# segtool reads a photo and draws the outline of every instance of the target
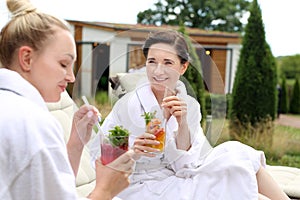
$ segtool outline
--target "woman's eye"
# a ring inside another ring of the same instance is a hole
[[[148,60],[147,65],[152,66],[156,66],[156,62],[152,61],[149,61]]]
[[[61,63],[61,65],[64,69],[65,67],[66,69],[67,65]]]

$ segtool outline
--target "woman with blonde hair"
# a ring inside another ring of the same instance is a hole
[[[74,116],[70,137],[66,147],[63,138],[63,131],[61,126],[50,113],[47,108],[45,102],[55,102],[59,100],[62,92],[66,90],[67,84],[75,81],[72,67],[76,59],[75,41],[66,22],[50,15],[40,12],[27,0],[7,0],[7,6],[12,14],[12,19],[1,29],[0,42],[0,60],[2,67],[0,71],[0,108],[1,112],[0,119],[0,199],[26,199],[30,200],[39,199],[76,199],[75,180],[84,144],[90,139],[92,128],[97,120],[98,111],[95,107],[86,105],[81,107]],[[128,178],[131,168],[134,163],[131,156],[133,152],[129,152],[120,157],[108,167],[102,165],[100,161],[96,160],[96,186],[88,197],[92,199],[110,199],[129,185]]]

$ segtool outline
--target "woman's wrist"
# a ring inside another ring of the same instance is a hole
[[[175,138],[178,150],[179,149],[188,151],[190,149],[191,145],[190,136],[190,132],[187,123],[181,123],[178,128],[178,130],[177,134]]]
[[[80,138],[79,133],[75,130],[72,129],[71,132],[70,137],[67,143],[68,149],[69,149],[74,152],[75,151],[80,152],[82,151],[84,147],[84,143]]]
[[[98,189],[99,190],[94,189],[88,196],[87,198],[93,200],[111,200],[113,197],[106,191],[101,191]]]

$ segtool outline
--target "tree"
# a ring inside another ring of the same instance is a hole
[[[185,26],[209,30],[216,30],[230,32],[241,32],[243,29],[243,25],[241,19],[247,11],[250,3],[246,0],[178,0],[159,0],[155,5],[155,9],[148,9],[144,11],[138,13],[137,18],[138,23],[145,24],[149,24],[160,25],[164,24],[173,25],[179,25],[182,21]]]
[[[294,85],[291,99],[290,106],[290,113],[295,114],[300,114],[300,91],[299,78],[297,77]]]
[[[278,61],[279,68],[283,76],[284,76],[289,79],[294,79],[299,76],[300,76],[300,54],[295,54],[297,55],[290,56],[286,56],[278,58],[279,62]]]
[[[203,75],[200,61],[192,42],[190,38],[187,34],[185,30],[185,27],[181,23],[180,28],[181,29],[177,30],[183,34],[188,45],[190,56],[190,57],[192,61],[183,76],[184,76],[185,80],[181,80],[184,82],[188,81],[187,88],[187,90],[190,95],[195,97],[200,104],[201,106],[201,111],[202,117],[201,122],[202,126],[206,118],[205,94],[205,90],[203,81],[202,76]]]
[[[283,75],[282,82],[280,89],[281,93],[280,91],[279,102],[279,109],[280,113],[288,113],[289,103],[287,86],[286,81],[285,75],[284,77]]]
[[[264,121],[268,118],[272,118],[274,121],[277,111],[277,91],[276,87],[277,79],[277,73],[275,60],[271,52],[270,48],[265,39],[265,32],[263,24],[261,10],[256,0],[253,0],[250,10],[250,15],[245,30],[245,34],[243,38],[241,52],[234,83],[232,95],[231,110],[231,121],[233,122],[237,120],[242,125],[250,124],[254,126],[258,123]]]

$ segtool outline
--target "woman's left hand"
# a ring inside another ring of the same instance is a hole
[[[187,104],[183,100],[176,96],[169,96],[164,98],[161,106],[164,108],[164,114],[167,120],[168,119],[169,119],[172,114],[176,119],[178,124],[178,128],[176,137],[176,142],[177,148],[182,150],[186,150],[190,149],[191,145],[190,138],[190,134],[188,125],[187,120]]]
[[[169,96],[164,98],[162,103],[161,105],[164,109],[164,117],[165,115],[166,119],[169,119],[172,114],[176,119],[179,125],[180,125],[185,122],[186,122],[187,110],[187,104],[183,100],[176,96]]]

